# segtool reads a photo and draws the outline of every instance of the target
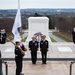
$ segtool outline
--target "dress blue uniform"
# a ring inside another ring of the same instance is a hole
[[[15,56],[16,68],[16,75],[20,75],[20,74],[22,71],[22,66],[23,56],[24,56],[21,52],[18,47],[15,47]],[[23,44],[21,47],[21,48],[24,52],[25,50],[25,48]]]
[[[1,44],[5,44],[6,40],[6,36],[7,36],[6,32],[0,32],[0,42]]]
[[[72,35],[74,44],[75,44],[75,31],[72,31]]]
[[[33,64],[36,64],[37,58],[37,54],[38,46],[38,42],[36,41],[30,41],[29,43],[29,47],[31,51],[31,59]]]
[[[48,41],[46,40],[41,40],[40,43],[40,49],[42,57],[42,63],[45,64],[46,64],[47,58],[48,45]]]

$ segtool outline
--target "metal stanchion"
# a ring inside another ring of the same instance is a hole
[[[0,59],[1,57],[1,50],[0,52]]]
[[[4,75],[2,73],[2,63],[1,54],[1,50],[0,53],[0,75]]]
[[[70,68],[70,75],[72,75],[72,63],[71,61]]]
[[[0,52],[0,75],[3,75],[2,70],[2,63],[4,63],[6,68],[6,75],[8,75],[8,67],[7,62],[4,62],[1,58],[1,50]]]
[[[72,67],[73,63],[75,63],[75,62],[72,62],[71,61],[70,68],[70,75],[72,75]]]
[[[8,67],[7,62],[4,62],[6,69],[6,75],[8,75]]]

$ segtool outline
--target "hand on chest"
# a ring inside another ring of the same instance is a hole
[[[36,42],[32,42],[31,45],[36,46],[37,46],[37,43]]]
[[[46,41],[42,41],[41,44],[42,45],[47,45],[47,42]]]

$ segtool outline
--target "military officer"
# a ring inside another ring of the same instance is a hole
[[[33,36],[31,41],[29,43],[29,48],[31,51],[31,56],[32,64],[36,64],[37,59],[37,55],[38,45],[38,41],[37,43],[36,38],[37,37]]]
[[[15,52],[15,56],[16,68],[16,75],[21,75],[22,69],[22,63],[24,54],[25,48],[23,44],[21,46],[21,42],[20,41],[16,41]]]
[[[2,63],[1,54],[1,50],[0,53],[0,75],[3,75],[2,70]]]
[[[72,34],[74,45],[75,43],[75,27],[72,32]]]
[[[1,50],[0,52],[0,59],[1,57]]]
[[[47,58],[47,53],[48,49],[49,45],[48,47],[48,40],[47,42],[46,37],[47,36],[43,35],[41,37],[40,45],[40,49],[42,57],[42,64],[46,64]]]
[[[1,29],[0,36],[0,42],[1,44],[5,44],[6,40],[6,37],[7,35],[4,28],[2,31]]]
[[[1,35],[1,30],[0,32],[0,45],[2,40]]]

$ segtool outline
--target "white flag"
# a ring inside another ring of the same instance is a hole
[[[12,32],[14,35],[14,42],[18,40],[21,41],[20,33],[21,23],[21,16],[20,9],[20,5],[19,4],[20,4],[19,0],[18,0],[18,8],[17,12],[14,23],[12,30]]]

